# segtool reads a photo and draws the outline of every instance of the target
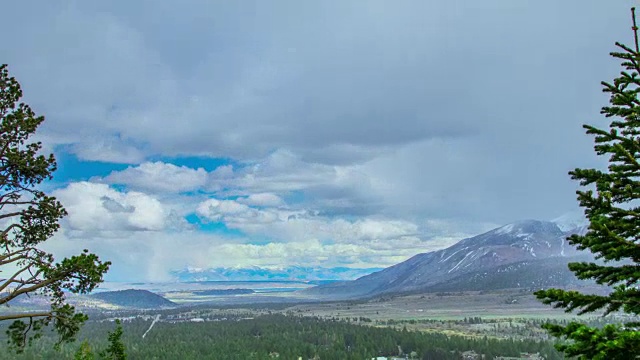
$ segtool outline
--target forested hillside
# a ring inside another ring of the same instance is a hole
[[[352,359],[356,360],[369,359],[375,356],[391,356],[400,354],[421,359],[460,359],[462,352],[471,350],[486,355],[490,359],[497,355],[515,356],[522,352],[539,352],[549,359],[561,359],[549,342],[528,340],[524,341],[448,336],[441,333],[428,333],[409,331],[399,326],[395,329],[356,325],[344,321],[287,315],[264,315],[251,319],[247,318],[250,314],[240,314],[221,321],[191,322],[158,322],[143,340],[142,336],[152,321],[137,318],[124,323],[124,341],[130,359],[174,359],[178,360],[197,359],[266,359],[278,357],[284,359],[312,358],[341,360]],[[51,338],[44,338],[37,342],[21,356],[4,353],[0,354],[0,359],[71,359],[80,342],[64,346],[60,354],[52,350]],[[114,327],[111,322],[89,322],[83,329],[80,340],[88,339],[94,348],[100,349],[105,346],[106,333]]]
[[[138,309],[172,308],[176,306],[176,304],[156,294],[146,290],[127,289],[125,290],[104,292],[93,294],[91,297],[101,300],[107,303],[119,306]]]

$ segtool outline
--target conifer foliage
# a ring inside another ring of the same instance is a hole
[[[49,325],[59,334],[59,344],[73,340],[86,316],[78,312],[65,301],[65,292],[86,293],[92,290],[102,281],[104,273],[108,270],[110,263],[100,261],[98,257],[85,250],[78,255],[56,261],[53,255],[42,249],[42,244],[51,238],[59,228],[59,220],[65,216],[66,212],[61,203],[40,190],[40,183],[51,178],[57,166],[53,154],[46,156],[40,153],[43,144],[29,140],[43,120],[44,116],[37,116],[29,106],[20,102],[22,91],[16,79],[9,76],[7,65],[0,65],[0,305],[7,307],[0,314],[0,321],[12,321],[8,328],[9,344],[21,351],[31,340],[40,336],[43,329]],[[12,302],[37,294],[49,300],[50,309],[38,312],[14,311],[11,306]]]
[[[611,286],[613,290],[607,295],[597,295],[557,289],[542,290],[534,293],[542,302],[570,312],[575,310],[580,314],[602,311],[605,316],[613,312],[621,311],[628,314],[632,319],[640,314],[640,98],[640,52],[634,7],[632,10],[634,43],[632,47],[616,43],[619,50],[609,55],[621,61],[622,71],[612,83],[602,82],[604,92],[610,94],[610,105],[602,108],[601,113],[611,120],[608,130],[584,124],[587,133],[594,136],[596,155],[608,157],[608,169],[603,171],[595,169],[576,169],[569,173],[573,179],[578,180],[585,189],[577,191],[578,199],[590,223],[588,232],[583,235],[572,235],[567,240],[581,250],[588,250],[604,262],[596,263],[581,262],[569,264],[569,268],[581,280],[593,279],[599,284]],[[602,328],[592,328],[578,322],[572,322],[565,326],[548,324],[544,327],[554,336],[566,339],[557,348],[569,356],[577,356],[584,359],[640,359],[640,323],[631,320],[625,324],[607,325]]]
[[[109,360],[127,360],[126,348],[122,340],[123,331],[120,320],[116,320],[116,329],[108,335],[109,345],[101,354],[101,358]]]

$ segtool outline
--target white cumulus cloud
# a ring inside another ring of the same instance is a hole
[[[238,199],[237,201],[244,204],[252,206],[271,207],[275,207],[283,205],[284,203],[281,197],[272,193],[255,193],[257,194],[252,194],[247,197],[243,197]]]
[[[128,168],[121,171],[114,171],[102,180],[108,183],[126,185],[134,189],[140,189],[152,192],[162,192],[175,193],[196,190],[204,187],[207,181],[207,172],[202,168],[195,169],[184,166],[177,166],[171,163],[159,162],[145,162],[137,166]]]
[[[53,194],[62,202],[69,214],[65,219],[65,225],[71,230],[95,232],[106,231],[160,231],[168,227],[170,212],[159,200],[149,195],[135,191],[121,192],[111,188],[107,185],[88,182],[75,182],[64,188],[56,190]]]

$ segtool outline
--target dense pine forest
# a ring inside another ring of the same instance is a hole
[[[277,314],[261,315],[251,319],[250,314],[239,314],[214,321],[158,321],[146,336],[142,337],[151,324],[152,318],[132,318],[124,322],[124,341],[130,359],[268,359],[272,358],[289,359],[370,359],[376,356],[398,356],[417,359],[460,359],[463,352],[472,350],[490,360],[495,356],[518,356],[521,352],[538,353],[548,359],[562,359],[549,342],[530,340],[504,340],[482,337],[447,336],[441,333],[430,333],[410,331],[403,327],[390,328],[356,325],[343,320]],[[22,355],[0,353],[0,359],[71,359],[82,341],[86,340],[97,350],[106,347],[106,334],[116,326],[110,321],[91,321],[86,324],[77,342],[65,345],[58,353],[52,349],[53,337],[44,337],[36,342]]]

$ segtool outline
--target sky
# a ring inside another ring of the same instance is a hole
[[[370,268],[391,266],[416,254],[443,248],[465,238],[513,221],[528,219],[548,220],[578,209],[574,194],[577,186],[566,173],[574,168],[603,166],[581,124],[608,125],[598,110],[608,101],[599,84],[616,76],[620,67],[608,54],[616,41],[632,43],[629,9],[634,1],[465,0],[395,1],[245,1],[165,0],[64,1],[26,0],[2,4],[4,36],[0,57],[23,87],[25,102],[46,119],[35,137],[58,158],[59,169],[43,188],[61,201],[69,213],[47,248],[61,258],[87,248],[113,263],[107,281],[169,281],[172,271],[187,269],[302,266]]]

